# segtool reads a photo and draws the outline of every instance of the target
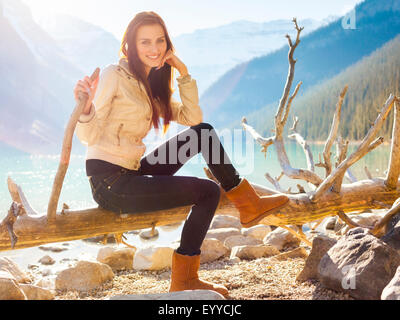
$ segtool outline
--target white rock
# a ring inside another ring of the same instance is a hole
[[[300,244],[300,240],[293,235],[288,231],[280,227],[278,227],[267,235],[263,240],[264,244],[269,245],[275,246],[280,251],[290,246],[296,246]]]
[[[207,238],[214,238],[219,240],[223,242],[225,241],[225,239],[231,236],[237,235],[241,235],[241,233],[239,229],[235,228],[220,228],[216,229],[213,229],[208,231],[206,237]]]
[[[263,244],[263,242],[262,241],[251,237],[247,237],[242,235],[234,235],[236,236],[231,236],[225,239],[224,244],[227,248],[231,249],[236,246],[252,245],[256,245]]]
[[[220,241],[216,239],[212,238],[208,239],[205,239],[202,244],[201,249],[200,263],[204,263],[214,261],[220,258],[225,255],[229,252],[229,249]]]
[[[55,284],[57,290],[67,290],[88,291],[99,287],[106,282],[112,280],[114,276],[112,269],[108,265],[98,262],[83,261],[79,261],[75,267],[69,268],[64,270],[59,273],[56,279]]]
[[[138,295],[121,295],[110,297],[109,300],[169,300],[226,300],[222,295],[214,291],[208,290],[185,290],[187,291],[182,291],[167,293],[152,294]]]
[[[170,268],[172,263],[172,257],[174,250],[172,247],[148,247],[150,248],[138,249],[136,252],[133,263],[133,269],[138,270],[161,270],[166,268]]]
[[[326,220],[324,223],[323,229],[330,230],[334,230],[336,225],[337,219],[337,217],[331,217],[327,219]]]
[[[6,257],[2,257],[1,259],[0,257],[0,271],[4,271],[7,272],[12,275],[15,280],[19,283],[30,283],[31,281],[30,277],[23,271],[20,268],[17,264],[10,259]]]
[[[154,231],[154,233],[152,229],[148,230],[141,231],[139,234],[140,237],[144,239],[153,239],[158,237],[159,236],[159,232],[155,227]]]
[[[384,289],[382,292],[381,296],[381,300],[400,300],[400,266],[396,269],[396,273],[392,279]]]
[[[40,249],[44,251],[59,252],[60,252],[68,250],[68,248],[64,247],[70,245],[67,243],[65,243],[61,246],[39,246],[39,250]]]
[[[104,247],[99,250],[97,257],[97,261],[109,265],[113,271],[122,270],[129,270],[133,269],[133,262],[136,249],[132,248],[122,248]]]
[[[243,228],[240,222],[240,219],[236,217],[225,215],[216,215],[213,219],[210,226],[210,229],[229,228],[234,228],[239,229]]]
[[[38,262],[44,265],[52,265],[56,262],[53,258],[48,255],[44,256],[38,261]]]
[[[274,256],[280,254],[279,250],[277,249],[273,246],[261,244],[262,245],[248,246],[237,246],[233,247],[231,252],[230,259],[234,259],[236,257],[242,259],[250,260],[265,257],[269,257]]]
[[[53,271],[49,268],[45,268],[47,269],[43,269],[40,273],[43,275],[41,276],[49,276],[53,274]]]
[[[372,213],[364,213],[360,214],[354,215],[349,215],[350,218],[356,223],[362,227],[373,227],[377,221],[379,221],[383,216],[382,214]]]
[[[272,231],[271,227],[266,225],[258,225],[248,228],[243,228],[241,231],[241,233],[245,236],[249,236],[262,241],[265,237],[266,235]]]

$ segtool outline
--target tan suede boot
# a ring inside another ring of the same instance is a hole
[[[228,296],[228,291],[224,286],[211,283],[206,281],[200,280],[198,276],[198,272],[200,265],[200,255],[194,256],[190,256],[182,255],[174,251],[172,259],[172,265],[171,280],[169,292],[181,291],[188,290],[212,290],[218,292],[224,296]]]
[[[242,225],[247,228],[255,225],[265,217],[277,211],[283,207],[288,203],[289,199],[286,195],[280,194],[269,196],[259,196],[251,185],[246,179],[242,179],[241,183],[237,186],[225,193],[228,199],[233,203],[240,213],[240,220]]]

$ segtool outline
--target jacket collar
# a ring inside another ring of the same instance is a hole
[[[136,80],[136,76],[133,74],[131,72],[129,68],[128,61],[126,58],[121,58],[119,61],[119,66],[130,76],[135,78]]]

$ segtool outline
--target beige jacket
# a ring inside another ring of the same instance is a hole
[[[81,142],[88,146],[87,159],[99,159],[133,170],[138,170],[140,166],[140,161],[147,148],[142,141],[152,128],[152,112],[150,102],[143,85],[130,73],[127,60],[121,59],[118,65],[109,65],[102,71],[91,111],[88,115],[81,115],[76,129],[76,133]],[[178,102],[172,99],[171,103],[172,111],[172,120],[186,126],[193,126],[202,122],[202,112],[199,104],[198,91],[196,81],[190,75],[177,78],[180,95],[182,102]]]

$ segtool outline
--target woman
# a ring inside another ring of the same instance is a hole
[[[88,147],[86,166],[94,199],[101,207],[119,213],[139,213],[192,205],[191,211],[183,227],[180,246],[173,254],[170,292],[175,291],[201,289],[214,290],[224,295],[229,293],[223,286],[200,280],[197,274],[200,263],[200,248],[219,202],[221,187],[239,210],[242,224],[247,227],[257,224],[261,219],[287,203],[288,199],[285,195],[259,197],[249,183],[241,178],[230,162],[212,126],[202,122],[202,112],[200,108],[196,81],[189,75],[187,67],[176,55],[163,20],[155,12],[143,12],[136,15],[127,28],[121,46],[121,57],[119,64],[106,67],[99,78],[92,82],[88,76],[79,81],[74,90],[76,101],[80,92],[87,93],[89,98],[77,126],[77,135]],[[171,120],[190,127],[143,157],[146,148],[142,141],[152,128],[160,129],[160,118],[163,118],[164,134]],[[193,155],[201,152],[211,171],[220,182],[220,186],[211,180],[194,177],[173,176]],[[172,81],[174,68],[179,72],[178,83],[181,103],[172,99]],[[187,157],[187,147],[194,151]]]

